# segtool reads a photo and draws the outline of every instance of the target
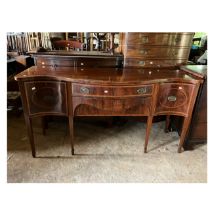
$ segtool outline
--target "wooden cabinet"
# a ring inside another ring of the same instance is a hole
[[[181,69],[202,79],[203,79],[203,84],[200,86],[198,94],[193,112],[192,119],[189,130],[187,137],[186,135],[185,145],[185,149],[189,149],[193,148],[195,144],[202,143],[206,143],[207,141],[207,66],[205,65],[187,65],[189,66],[185,66],[181,67]]]

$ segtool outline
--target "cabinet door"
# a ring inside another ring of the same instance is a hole
[[[193,92],[195,87],[193,84],[186,84],[168,83],[162,84],[160,84],[157,99],[156,110],[156,114],[172,114],[176,115],[187,116],[191,101]]]
[[[32,82],[25,82],[25,88],[29,113],[30,115],[41,114],[51,114],[66,115],[68,114],[67,107],[67,99],[66,84],[65,82],[49,81],[36,81]]]

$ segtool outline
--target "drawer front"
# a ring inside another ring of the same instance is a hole
[[[187,116],[190,103],[191,99],[195,86],[191,84],[182,84],[170,83],[166,83],[164,84],[160,84],[157,99],[156,109],[156,113],[160,114],[160,113],[164,114],[168,113],[169,114],[171,113],[186,116]]]
[[[83,97],[82,97],[74,97],[72,98],[73,104],[73,111],[75,116],[96,116],[94,115],[101,116],[127,116],[125,115],[133,116],[131,115],[140,116],[145,116],[149,115],[151,107],[151,97],[136,97],[116,99],[106,98]]]
[[[121,86],[123,87],[116,86],[118,87],[112,86],[102,86],[90,85],[74,83],[72,85],[72,95],[75,96],[85,96],[104,97],[116,97],[114,96],[125,97],[151,95],[153,90],[153,85],[149,85],[131,86]]]
[[[114,58],[108,57],[106,58],[77,58],[76,62],[76,66],[79,67],[122,67],[122,64],[123,58],[119,57],[120,58]]]
[[[62,58],[55,57],[57,58],[47,58],[39,57],[41,58],[37,58],[36,63],[37,66],[43,66],[62,67],[122,67],[122,63],[123,59],[122,57],[110,58],[112,57],[102,58],[77,58],[79,57],[66,58],[60,57]]]
[[[163,58],[174,59],[181,58],[188,59],[189,53],[190,48],[181,48],[163,47],[156,47],[140,46],[140,47],[133,45],[129,45],[127,46],[127,50],[125,53],[125,57],[134,57],[153,58]]]
[[[192,43],[193,33],[128,33],[127,32],[125,41],[126,41],[125,45],[141,45],[139,44],[148,45],[159,45],[178,46],[190,46]]]
[[[45,58],[37,58],[36,63],[37,66],[45,66],[60,67],[73,67],[75,66],[75,62],[74,59],[65,59],[57,58],[53,59]]]
[[[124,66],[127,67],[167,67],[177,65],[183,65],[187,63],[187,59],[155,59],[137,58],[125,58],[124,62]]]
[[[54,81],[56,82],[46,81],[37,81],[35,82],[25,82],[25,89],[27,97],[27,101],[29,113],[30,115],[42,113],[57,114],[63,115],[67,115],[68,111],[67,110],[66,82],[60,82]]]

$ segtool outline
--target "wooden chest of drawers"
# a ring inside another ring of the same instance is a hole
[[[159,67],[176,66],[188,63],[187,62],[192,42],[193,33],[125,33],[123,36],[121,49],[124,55],[124,67]]]

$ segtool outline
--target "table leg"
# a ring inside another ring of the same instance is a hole
[[[31,147],[32,152],[32,156],[35,158],[36,157],[36,153],[34,139],[32,124],[32,119],[29,117],[25,115],[24,114],[27,130],[29,139]]]
[[[165,128],[165,132],[168,133],[169,131],[170,119],[170,115],[166,115],[166,119]]]
[[[184,119],[182,127],[182,132],[181,132],[179,144],[178,149],[178,153],[181,153],[181,150],[185,140],[188,129],[191,121],[191,117],[184,117]]]
[[[73,116],[69,116],[69,123],[70,137],[71,150],[71,154],[74,155],[74,124],[73,126],[74,117]]]
[[[147,121],[146,136],[145,137],[144,152],[145,153],[147,153],[147,147],[149,139],[149,136],[152,124],[153,118],[153,116],[148,116]]]

